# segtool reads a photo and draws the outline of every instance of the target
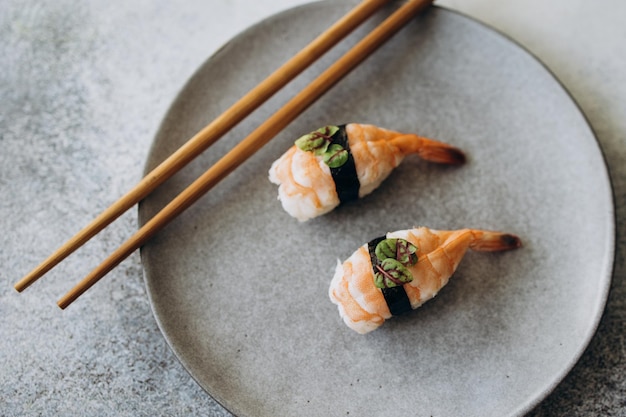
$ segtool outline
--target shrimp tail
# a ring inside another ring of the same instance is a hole
[[[397,146],[406,154],[415,153],[425,160],[437,163],[453,165],[460,165],[466,162],[465,154],[459,149],[448,144],[412,134],[406,134],[395,137],[392,142]]]
[[[469,245],[472,250],[490,252],[511,250],[519,248],[522,246],[521,239],[513,234],[496,232],[479,230],[472,230],[472,238]]]

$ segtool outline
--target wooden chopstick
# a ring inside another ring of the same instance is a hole
[[[20,292],[24,290],[133,206],[195,158],[252,112],[347,35],[391,0],[364,0],[284,64],[212,122],[194,136],[174,153],[149,173],[133,188],[103,212],[33,270],[14,285],[15,289]]]
[[[407,23],[418,13],[430,5],[433,0],[410,0],[390,16],[342,57],[333,64],[286,104],[263,123],[168,204],[114,252],[101,264],[58,301],[58,306],[63,309],[67,307],[88,289],[130,255],[167,224],[195,202],[226,176],[263,146],[313,103]]]

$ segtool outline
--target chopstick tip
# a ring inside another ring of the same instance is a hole
[[[71,291],[67,292],[64,296],[57,301],[57,305],[60,309],[64,310],[85,292],[88,287],[83,287],[79,286],[74,287]]]
[[[27,276],[23,278],[19,281],[15,283],[13,287],[16,291],[20,293],[24,291],[25,289],[29,287],[32,282]]]

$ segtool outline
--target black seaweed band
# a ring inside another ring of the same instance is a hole
[[[344,148],[348,153],[348,159],[344,164],[337,168],[330,168],[331,174],[334,181],[336,190],[341,204],[346,202],[358,199],[359,195],[360,184],[357,173],[353,156],[349,146],[347,134],[345,127],[347,125],[340,125],[338,131],[333,135],[331,144],[338,144]]]
[[[381,290],[386,301],[390,311],[392,315],[397,316],[405,313],[412,310],[409,298],[403,286],[396,286],[398,287],[386,288],[382,288]]]
[[[381,290],[390,311],[392,315],[397,316],[412,310],[409,298],[403,286],[396,286],[398,287],[386,288],[382,288]],[[387,238],[383,236],[368,242],[368,250],[374,274],[376,271],[376,265],[380,263],[375,253],[375,249],[378,243]]]

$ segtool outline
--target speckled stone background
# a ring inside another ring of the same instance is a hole
[[[174,358],[156,326],[144,288],[138,254],[133,255],[66,311],[59,311],[54,301],[134,231],[137,223],[134,209],[23,294],[16,294],[11,285],[139,180],[152,139],[166,110],[180,88],[201,63],[237,32],[265,17],[305,1],[299,0],[230,0],[170,2],[154,1],[3,0],[0,6],[0,233],[0,416],[63,415],[120,416],[225,416],[229,415],[199,388]],[[585,112],[605,152],[614,184],[618,234],[615,273],[606,311],[591,345],[571,373],[531,415],[536,416],[626,415],[626,285],[624,281],[626,245],[621,232],[626,218],[626,99],[626,2],[614,0],[592,2],[552,1],[441,0],[439,4],[460,10],[501,30],[533,52],[559,77]]]

